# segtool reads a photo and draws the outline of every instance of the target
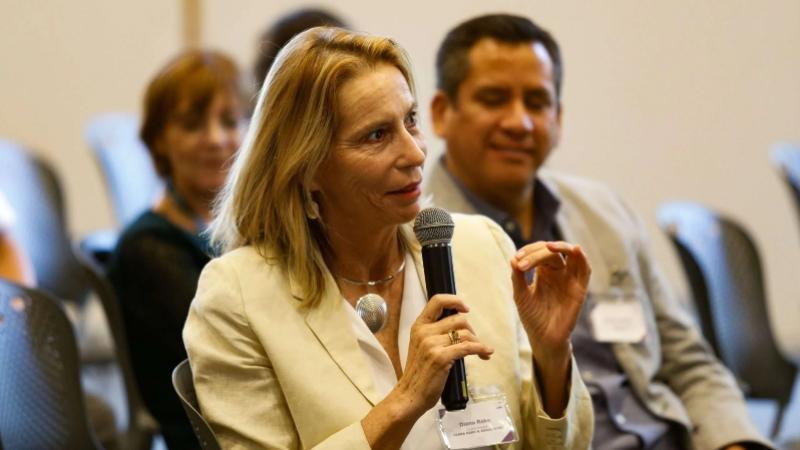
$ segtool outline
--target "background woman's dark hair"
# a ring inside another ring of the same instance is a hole
[[[529,42],[539,42],[544,46],[553,62],[556,94],[560,99],[563,75],[563,68],[559,46],[550,33],[527,18],[508,14],[492,14],[477,17],[462,23],[451,30],[446,36],[437,52],[436,60],[437,78],[437,88],[445,92],[451,100],[456,101],[458,88],[468,74],[469,68],[469,62],[468,55],[471,48],[481,39],[490,38],[506,44],[519,44]]]
[[[176,56],[159,71],[150,82],[145,93],[142,124],[140,130],[140,136],[148,149],[157,172],[162,177],[170,177],[171,169],[168,159],[156,149],[156,145],[166,126],[180,107],[182,102],[188,102],[191,110],[199,112],[205,111],[218,93],[230,93],[238,98],[244,115],[248,107],[247,96],[238,68],[231,58],[219,52],[204,50],[190,50]]]
[[[331,26],[343,28],[347,28],[346,23],[338,17],[326,10],[314,8],[305,8],[290,13],[280,18],[264,31],[259,40],[258,51],[254,68],[254,79],[257,87],[260,88],[277,54],[284,45],[296,35],[308,29],[319,26]]]

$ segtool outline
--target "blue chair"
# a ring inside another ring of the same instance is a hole
[[[741,225],[702,206],[691,203],[676,202],[663,205],[658,210],[658,223],[667,233],[680,256],[700,318],[702,331],[721,360],[734,374],[747,397],[773,400],[779,405],[772,431],[773,438],[779,432],[785,407],[790,401],[797,370],[781,353],[772,333],[768,313],[761,261],[754,243],[745,229]]]
[[[0,279],[0,431],[3,446],[10,449],[22,448],[41,449],[100,449],[89,423],[80,380],[80,363],[72,327],[58,300],[42,291],[31,289]]]
[[[98,256],[103,257],[96,253],[96,248],[84,240],[76,245],[75,253],[89,281],[93,291],[99,299],[109,327],[113,342],[116,362],[120,369],[125,390],[127,413],[127,422],[120,434],[120,440],[124,443],[123,450],[147,450],[151,448],[159,427],[143,402],[133,370],[121,308],[112,286],[106,277],[102,261],[98,261]]]
[[[0,188],[9,202],[16,215],[16,221],[11,230],[11,234],[31,260],[36,275],[38,287],[60,298],[78,302],[85,301],[89,291],[88,284],[72,251],[71,239],[67,228],[64,202],[60,182],[54,169],[45,161],[29,150],[13,142],[0,139]]]
[[[135,115],[123,113],[110,113],[95,117],[88,122],[85,131],[86,138],[105,180],[111,196],[111,202],[118,224],[123,226],[129,223],[150,206],[155,198],[163,189],[163,183],[156,172],[147,149],[138,136],[139,121]]]

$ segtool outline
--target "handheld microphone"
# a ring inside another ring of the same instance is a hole
[[[450,242],[454,231],[454,223],[448,212],[443,209],[434,207],[422,210],[415,219],[414,230],[416,236],[422,247],[422,256],[428,299],[439,293],[450,294],[456,294]],[[468,401],[468,392],[465,365],[462,357],[454,361],[445,383],[441,398],[442,403],[448,411],[465,409]],[[439,319],[455,314],[455,310],[445,309]]]

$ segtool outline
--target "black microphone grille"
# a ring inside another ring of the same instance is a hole
[[[414,231],[417,239],[423,247],[428,245],[437,244],[446,244],[451,241],[454,229],[454,223],[449,213],[445,209],[434,207],[430,207],[419,212],[414,223]]]

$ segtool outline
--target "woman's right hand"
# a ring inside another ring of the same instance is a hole
[[[371,448],[399,448],[413,425],[422,415],[436,404],[443,390],[449,371],[455,360],[470,355],[476,355],[483,359],[489,359],[494,350],[490,347],[480,342],[466,318],[469,308],[454,295],[440,294],[431,298],[411,328],[409,348],[404,372],[394,389],[362,420],[362,426]],[[448,334],[452,329],[458,332],[459,342],[453,345]],[[444,309],[452,309],[458,313],[438,320]]]
[[[410,408],[410,412],[418,417],[435,405],[441,395],[449,371],[455,360],[470,355],[476,355],[483,359],[488,359],[495,350],[479,341],[467,319],[468,307],[456,295],[440,294],[431,298],[411,328],[409,348],[404,372],[393,392],[400,396]],[[444,309],[453,309],[458,313],[438,320]],[[449,334],[451,330],[457,331],[459,340],[458,344],[452,344]]]

